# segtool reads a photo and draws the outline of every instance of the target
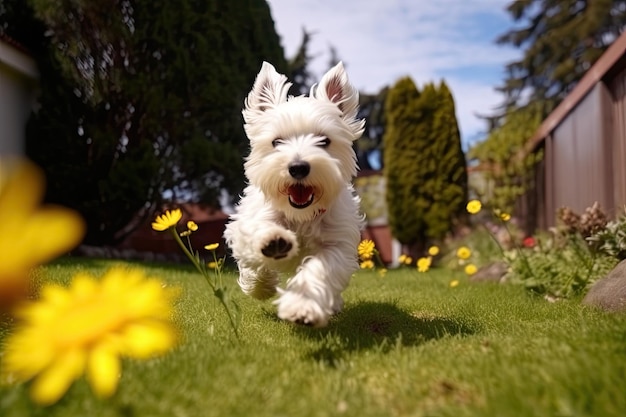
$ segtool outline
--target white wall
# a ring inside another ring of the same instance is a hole
[[[24,144],[25,126],[36,99],[38,73],[34,61],[24,53],[12,46],[0,40],[0,155],[15,154],[22,154],[24,150]]]

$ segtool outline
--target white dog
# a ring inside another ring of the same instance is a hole
[[[342,293],[358,266],[357,251],[363,218],[359,213],[359,199],[355,195],[350,181],[357,173],[356,157],[352,145],[363,133],[365,121],[356,119],[358,104],[358,91],[350,84],[341,62],[330,69],[312,89],[310,96],[287,97],[290,84],[286,76],[279,74],[271,64],[264,62],[246,101],[243,113],[246,133],[250,140],[251,151],[243,166],[249,183],[225,232],[225,238],[239,266],[239,284],[245,293],[259,299],[269,298],[278,292],[278,316],[282,319],[317,327],[326,326],[331,315],[340,311],[343,306]],[[286,289],[278,288],[281,274],[288,274]]]

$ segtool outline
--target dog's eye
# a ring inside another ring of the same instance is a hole
[[[283,142],[283,140],[278,138],[272,141],[272,145],[274,148],[280,144],[284,143]]]
[[[331,141],[329,138],[324,138],[323,140],[319,141],[317,145],[321,147],[326,148],[330,145]]]

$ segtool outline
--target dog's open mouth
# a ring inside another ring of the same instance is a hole
[[[288,195],[290,205],[295,208],[301,209],[305,208],[309,206],[313,203],[315,195],[314,194],[314,188],[309,186],[297,183],[299,184],[294,184],[288,187],[287,193]]]

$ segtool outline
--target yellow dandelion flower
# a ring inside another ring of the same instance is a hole
[[[187,227],[189,231],[194,232],[198,230],[198,226],[195,222],[190,220],[190,221],[187,222]]]
[[[509,213],[503,212],[499,214],[499,217],[502,221],[507,222],[511,219],[511,215]]]
[[[77,274],[68,288],[53,285],[43,286],[40,300],[25,305],[15,313],[22,322],[6,340],[3,362],[3,373],[8,374],[10,379],[21,381],[33,380],[30,392],[34,401],[43,405],[55,403],[67,390],[72,383],[84,373],[94,392],[100,397],[109,397],[116,391],[121,371],[121,356],[143,359],[167,352],[176,344],[176,332],[172,322],[173,309],[172,304],[178,293],[177,289],[164,287],[160,281],[147,278],[142,270],[117,267],[110,270],[99,281],[84,273]]]
[[[480,201],[475,199],[476,200],[472,200],[467,203],[466,210],[471,214],[476,214],[481,211],[482,207],[482,205]]]
[[[435,256],[439,254],[440,250],[438,246],[432,245],[428,250],[428,254],[431,256]]]
[[[361,260],[368,260],[372,258],[374,254],[375,247],[375,243],[373,241],[369,239],[365,239],[359,243],[357,250],[359,256]]]
[[[411,265],[413,261],[412,257],[408,256],[406,256],[406,258],[404,260],[404,264],[407,265]]]
[[[462,246],[457,249],[456,255],[459,259],[466,260],[471,256],[471,251],[469,248],[465,246]]]
[[[366,260],[362,262],[361,263],[360,265],[361,269],[373,269],[374,267],[375,266],[373,261],[371,260]]]
[[[460,282],[458,281],[460,280],[452,280],[449,284],[450,287],[453,288],[458,286]]]
[[[156,231],[163,231],[167,230],[172,227],[176,226],[182,217],[182,211],[179,209],[172,210],[168,210],[163,214],[157,217],[152,224],[152,228]]]
[[[477,272],[477,268],[476,265],[469,263],[471,264],[466,265],[464,269],[465,273],[470,276],[475,274]]]
[[[0,237],[0,252],[1,256],[0,267],[0,310],[7,310],[25,295],[29,286],[29,272],[33,267],[57,257],[76,246],[84,236],[85,230],[84,220],[75,212],[59,206],[41,205],[45,187],[45,178],[41,170],[33,164],[24,160],[0,158],[0,216],[2,223]]]
[[[217,249],[219,247],[219,243],[211,243],[213,244],[205,245],[204,248],[209,251],[213,251]]]
[[[401,264],[405,264],[406,258],[407,260],[407,255],[405,254],[401,254],[398,258],[398,262]]]
[[[378,272],[380,277],[385,277],[388,271],[386,268],[380,268]]]
[[[429,270],[432,263],[432,258],[430,257],[422,257],[418,259],[417,264],[417,268],[418,272],[426,272]]]

